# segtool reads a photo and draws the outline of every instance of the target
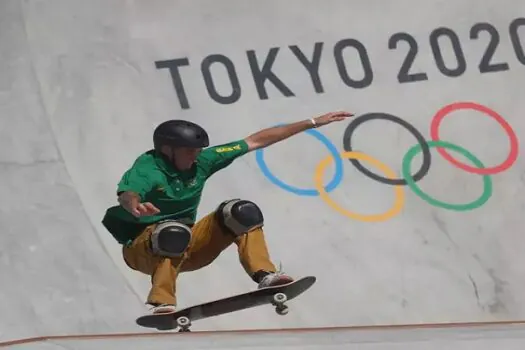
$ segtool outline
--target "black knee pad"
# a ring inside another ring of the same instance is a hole
[[[152,252],[156,255],[170,257],[181,257],[186,250],[190,242],[192,233],[191,228],[184,224],[173,220],[167,220],[159,223],[153,231],[150,239]]]
[[[259,227],[262,227],[264,223],[264,219],[263,214],[259,207],[254,203],[248,200],[234,199],[223,202],[220,204],[216,211],[216,217],[221,227],[226,231],[236,236],[239,236]]]

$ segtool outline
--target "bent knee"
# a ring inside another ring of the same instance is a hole
[[[192,232],[190,227],[174,220],[165,220],[158,224],[153,231],[150,238],[151,250],[154,255],[168,257],[181,257],[187,249],[191,240]]]
[[[239,236],[247,233],[255,229],[263,226],[264,222],[264,217],[261,209],[253,201],[238,199],[233,199],[222,202],[216,210],[215,216],[220,226],[224,231],[234,235],[235,236]]]

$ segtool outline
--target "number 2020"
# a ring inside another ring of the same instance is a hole
[[[429,38],[431,49],[437,66],[441,73],[450,77],[456,77],[461,75],[465,72],[467,64],[458,36],[453,30],[442,27],[432,31]],[[478,66],[481,73],[504,71],[509,69],[508,63],[497,63],[493,62],[493,57],[500,42],[500,36],[496,28],[492,25],[488,23],[477,23],[470,30],[470,39],[478,39],[481,32],[486,32],[490,35],[490,39],[482,57],[479,62]],[[389,49],[396,49],[400,41],[406,41],[409,46],[409,50],[402,64],[397,77],[400,83],[420,81],[429,79],[427,74],[422,72],[418,73],[409,73],[417,55],[418,51],[418,45],[414,37],[407,33],[400,32],[392,35],[389,41]],[[509,36],[517,58],[520,63],[525,65],[525,51],[521,43],[518,31],[520,26],[525,26],[525,18],[516,18],[509,26]],[[450,41],[457,61],[454,68],[447,67],[438,40],[442,37],[447,37]]]

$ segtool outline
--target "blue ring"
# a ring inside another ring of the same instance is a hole
[[[333,180],[325,187],[325,191],[329,192],[336,188],[342,180],[343,176],[343,163],[338,151],[333,143],[328,138],[318,131],[313,129],[307,129],[305,132],[313,136],[322,142],[329,150],[335,161],[336,169]],[[303,189],[291,186],[283,182],[275,176],[271,172],[264,161],[263,156],[263,148],[256,150],[256,160],[263,174],[273,183],[277,186],[285,190],[300,196],[319,196],[319,192],[315,189]]]

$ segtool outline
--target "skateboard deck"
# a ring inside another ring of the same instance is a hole
[[[254,307],[269,304],[273,305],[277,314],[284,315],[288,313],[288,308],[286,302],[297,297],[311,287],[316,282],[316,277],[312,276],[306,276],[288,284],[258,289],[224,298],[195,305],[170,313],[154,315],[145,315],[137,318],[136,323],[142,327],[155,328],[162,330],[169,330],[179,327],[179,331],[189,331],[193,321],[221,315]]]

